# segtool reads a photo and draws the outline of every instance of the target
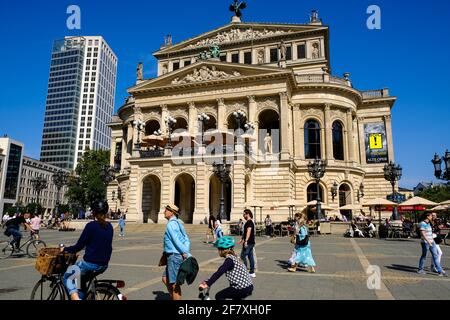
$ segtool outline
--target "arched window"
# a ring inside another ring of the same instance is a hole
[[[305,145],[305,159],[321,159],[321,153],[320,130],[320,124],[314,120],[310,120],[305,123],[304,131]]]
[[[333,144],[333,156],[335,160],[344,160],[344,146],[343,127],[341,123],[342,122],[336,121],[333,124],[332,128]]]
[[[309,202],[317,200],[317,183],[313,183],[308,186],[307,191],[307,201],[309,204]],[[313,220],[317,218],[315,207],[313,207],[309,206],[307,212],[308,220]],[[319,185],[319,193],[322,204],[324,201],[324,197],[323,190],[322,186]]]
[[[351,188],[346,184],[342,184],[339,188],[339,207],[343,207],[352,203],[351,194]],[[352,219],[351,210],[340,210],[341,214],[346,216],[347,218],[348,219]]]

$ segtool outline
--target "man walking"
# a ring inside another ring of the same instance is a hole
[[[164,254],[167,259],[167,263],[166,268],[163,274],[162,281],[166,286],[172,300],[181,300],[181,287],[176,282],[179,269],[184,260],[191,256],[190,251],[190,241],[183,225],[178,219],[179,208],[171,203],[165,207],[164,217],[168,220],[164,237]]]
[[[421,240],[422,254],[419,263],[419,267],[418,274],[427,274],[424,270],[424,265],[426,258],[428,249],[430,251],[432,256],[433,262],[437,272],[439,273],[439,276],[448,276],[443,270],[439,261],[438,256],[437,250],[435,242],[433,238],[431,223],[432,219],[432,212],[427,212],[424,220],[419,224],[419,228],[421,236]]]
[[[212,213],[211,212],[208,221],[208,228],[206,234],[206,243],[209,244],[210,242],[210,238],[212,235],[213,239],[213,243],[215,239],[214,234],[215,225],[216,219]]]
[[[120,215],[118,223],[120,230],[119,236],[122,237],[124,237],[124,232],[126,223],[125,220],[124,215]]]
[[[245,208],[243,216],[246,221],[242,238],[239,242],[239,244],[243,243],[243,247],[241,253],[241,258],[245,266],[247,267],[247,256],[250,263],[250,276],[254,278],[256,277],[255,272],[255,266],[254,255],[253,251],[255,244],[255,228],[254,224],[252,220],[253,216],[251,210]]]

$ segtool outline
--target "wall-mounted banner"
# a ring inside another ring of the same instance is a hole
[[[388,163],[388,153],[386,133],[385,124],[382,122],[378,123],[369,123],[364,125],[365,141],[366,159],[366,163],[371,164]]]

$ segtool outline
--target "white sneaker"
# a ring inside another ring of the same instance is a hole
[[[250,273],[250,275],[252,278],[256,278],[256,274],[254,273]]]

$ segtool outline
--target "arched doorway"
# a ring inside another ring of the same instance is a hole
[[[160,125],[158,121],[156,120],[151,120],[147,122],[145,126],[145,135],[147,136],[152,135],[157,131],[160,129]]]
[[[265,110],[260,113],[258,117],[259,125],[258,141],[259,149],[261,153],[265,153],[265,143],[264,141],[268,133],[272,137],[272,153],[276,154],[280,152],[281,139],[280,128],[280,118],[278,113],[274,110]]]
[[[181,117],[177,117],[176,120],[177,121],[175,125],[174,126],[174,131],[179,130],[186,130],[188,129],[188,125],[187,120]]]
[[[214,175],[210,178],[209,197],[209,210],[214,216],[218,217],[220,210],[220,182],[219,178]],[[224,194],[225,204],[225,212],[227,217],[227,221],[230,221],[231,217],[232,199],[232,183],[229,177],[225,183],[225,190]]]
[[[344,183],[339,188],[339,206],[342,207],[346,205],[352,204],[351,193],[351,189],[349,185]],[[352,211],[350,210],[340,210],[341,215],[345,215],[348,220],[352,220]]]
[[[148,223],[149,219],[155,223],[159,222],[158,221],[158,214],[160,210],[161,194],[161,183],[158,177],[153,175],[149,175],[143,179],[142,186],[142,204],[143,222]]]
[[[317,200],[317,184],[315,183],[311,183],[307,188],[307,202],[313,201]],[[315,207],[314,207],[309,206],[307,210],[308,220],[314,220],[315,218]],[[323,189],[321,185],[319,185],[319,193],[322,204],[324,201],[324,194]],[[314,208],[314,212],[312,209]],[[323,212],[322,215],[324,215]]]
[[[180,174],[175,180],[174,200],[174,204],[179,208],[180,212],[179,217],[183,222],[188,223],[192,223],[193,219],[193,215],[195,208],[195,182],[192,176],[188,174]]]

